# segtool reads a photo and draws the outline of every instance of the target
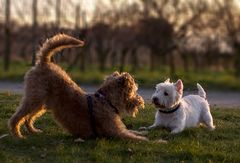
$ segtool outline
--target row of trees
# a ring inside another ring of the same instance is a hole
[[[7,71],[9,64],[9,57],[11,53],[11,42],[16,42],[18,37],[21,42],[17,42],[20,53],[27,54],[32,53],[32,64],[35,64],[35,50],[40,38],[45,38],[59,31],[69,33],[75,36],[82,38],[86,41],[86,45],[83,50],[71,51],[76,54],[64,58],[70,63],[69,69],[79,64],[81,70],[84,71],[89,63],[93,64],[97,63],[102,72],[109,66],[118,66],[121,72],[126,65],[131,65],[133,71],[146,64],[153,70],[162,66],[169,66],[171,74],[175,74],[176,68],[182,66],[187,73],[192,66],[197,71],[204,67],[218,67],[231,69],[235,71],[236,76],[240,76],[240,14],[238,4],[233,0],[224,1],[220,0],[210,1],[205,0],[201,1],[193,1],[189,0],[185,1],[165,0],[160,1],[156,0],[140,0],[130,4],[125,2],[109,1],[108,5],[104,4],[103,1],[97,1],[91,22],[87,22],[86,13],[81,10],[81,4],[77,5],[70,1],[74,15],[75,24],[73,28],[63,28],[60,22],[64,16],[61,6],[66,3],[64,0],[56,0],[54,4],[52,0],[47,0],[54,8],[56,17],[54,23],[50,25],[39,22],[38,6],[40,1],[36,0],[32,0],[32,26],[23,26],[13,30],[10,27],[12,23],[10,15],[10,0],[5,0],[5,21],[4,25],[5,33],[4,67]],[[12,35],[17,36],[11,41]],[[24,42],[19,38],[25,37]]]

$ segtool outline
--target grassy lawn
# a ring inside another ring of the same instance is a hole
[[[148,136],[151,140],[155,140],[161,138],[168,140],[168,144],[158,144],[151,142],[143,142],[139,143],[129,142],[113,139],[109,140],[105,139],[90,140],[79,144],[74,142],[73,138],[57,126],[53,120],[51,114],[48,113],[39,119],[36,123],[36,125],[43,129],[44,133],[37,135],[28,135],[28,139],[24,140],[17,140],[10,136],[0,139],[0,162],[164,162],[177,162],[181,161],[192,162],[221,162],[225,161],[230,162],[240,162],[240,109],[235,109],[213,108],[212,112],[217,129],[212,132],[208,131],[204,128],[199,128],[189,129],[177,135],[172,135],[165,129],[157,129],[150,132]],[[8,133],[7,125],[7,121],[13,113],[17,106],[21,97],[17,95],[0,94],[0,136],[4,134]],[[136,119],[130,118],[125,118],[126,125],[134,129],[136,129],[141,126],[150,125],[153,121],[153,116],[155,111],[153,107],[147,104],[147,108],[141,111]]]
[[[215,71],[203,70],[200,72],[196,72],[192,70],[187,73],[180,69],[177,69],[176,75],[170,78],[176,81],[179,77],[183,80],[185,87],[192,88],[196,88],[196,83],[199,82],[204,88],[209,89],[220,89],[224,90],[228,89],[233,90],[240,90],[240,79],[235,78],[232,72],[224,71]],[[73,79],[75,81],[79,83],[90,84],[97,84],[101,83],[106,75],[110,74],[119,68],[109,68],[104,72],[100,72],[96,66],[97,65],[89,65],[85,72],[81,72],[78,67],[74,67],[71,71],[66,71]],[[152,87],[156,84],[170,77],[168,68],[162,68],[158,70],[151,71],[147,68],[143,68],[135,72],[131,72],[131,68],[126,67],[125,71],[127,71],[134,75],[135,78],[139,85],[142,86]],[[12,61],[9,72],[4,72],[2,68],[0,68],[0,80],[17,81],[22,81],[25,73],[31,68],[30,63],[25,62],[21,61]],[[68,65],[63,63],[59,66],[66,70]],[[2,65],[2,61],[0,58],[0,65]]]

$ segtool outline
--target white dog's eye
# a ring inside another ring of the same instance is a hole
[[[170,95],[166,92],[164,92],[164,95],[166,96]]]

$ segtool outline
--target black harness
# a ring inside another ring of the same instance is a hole
[[[178,110],[180,106],[180,103],[179,103],[176,108],[169,110],[163,110],[159,109],[158,111],[161,113],[168,114],[170,114]]]
[[[109,101],[101,90],[100,90],[96,92],[95,95],[96,97],[101,98],[108,103],[109,106],[115,110],[113,111],[117,114],[119,114],[119,112],[117,108],[110,102],[112,101]]]
[[[93,104],[91,95],[87,95],[87,101],[88,107],[90,118],[90,122],[91,126],[94,136],[98,137],[96,136],[98,136],[96,129],[96,123],[95,118],[93,114]]]
[[[93,106],[93,102],[92,97],[91,95],[87,95],[87,102],[90,118],[90,122],[93,133],[95,137],[98,137],[98,134],[96,128],[96,122],[93,112],[94,107]],[[99,91],[95,93],[94,96],[98,98],[100,98],[107,102],[110,107],[113,108],[115,113],[118,114],[119,114],[119,112],[117,108],[107,99],[106,98],[103,94],[102,91]]]

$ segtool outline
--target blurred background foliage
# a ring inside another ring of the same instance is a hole
[[[155,84],[164,79],[170,77],[174,79],[181,78],[189,85],[199,82],[206,83],[207,86],[216,88],[223,87],[235,89],[240,89],[240,0],[203,0],[199,1],[187,0],[87,0],[47,0],[43,1],[37,0],[20,0],[16,1],[12,0],[0,0],[0,61],[1,65],[0,72],[0,80],[22,80],[24,73],[28,70],[30,66],[35,64],[35,55],[38,48],[43,42],[47,38],[57,33],[65,33],[84,40],[87,45],[81,49],[68,49],[55,56],[54,61],[62,66],[73,78],[79,82],[88,83],[100,83],[105,75],[110,73],[115,70],[124,71],[129,71],[135,75],[140,84],[149,85]]]

